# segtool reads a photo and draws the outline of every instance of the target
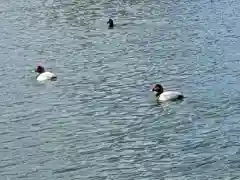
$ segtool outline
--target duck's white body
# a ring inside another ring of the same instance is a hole
[[[183,96],[180,92],[172,91],[168,91],[161,93],[159,97],[158,98],[159,101],[169,101],[173,100],[182,99],[183,97]]]
[[[54,80],[58,77],[56,75],[50,72],[44,72],[40,74],[37,76],[37,81],[43,81],[50,80]]]

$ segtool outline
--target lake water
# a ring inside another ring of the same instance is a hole
[[[7,0],[1,2],[0,9],[0,89],[0,174],[1,180],[140,180],[191,180],[220,179],[227,180],[240,179],[240,140],[240,84],[239,48],[240,44],[240,5],[238,0],[191,0],[132,1],[84,0]],[[168,90],[176,90],[184,93],[186,97],[182,102],[157,103],[150,89],[153,83],[161,83]],[[39,63],[59,76],[57,81],[41,84],[36,81],[36,74],[32,72]],[[107,28],[108,17],[112,17],[117,27],[111,30]]]

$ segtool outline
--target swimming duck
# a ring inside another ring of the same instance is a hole
[[[183,97],[182,93],[174,91],[165,91],[164,93],[164,90],[162,86],[163,85],[157,84],[155,84],[152,89],[153,92],[157,92],[156,93],[157,100],[162,101],[167,101],[180,100],[184,98],[184,95]]]
[[[44,68],[45,67],[39,66],[37,66],[35,70],[35,72],[39,73],[37,77],[37,81],[42,81],[49,80],[53,81],[57,79],[57,76],[54,74],[50,72],[46,72]]]
[[[108,22],[106,23],[109,24],[108,29],[113,29],[114,25],[113,20],[110,18]]]

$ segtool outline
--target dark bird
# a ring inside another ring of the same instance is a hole
[[[108,29],[113,29],[114,25],[113,20],[110,18],[108,22],[106,23],[109,24]]]

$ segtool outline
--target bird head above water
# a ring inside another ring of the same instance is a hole
[[[40,74],[44,73],[45,71],[44,67],[40,66],[37,66],[35,70],[35,72],[36,72]]]
[[[114,24],[112,19],[110,18],[108,22],[106,23],[109,24],[108,28],[111,29],[114,27]]]
[[[153,85],[152,90],[154,92],[156,92],[156,96],[158,96],[164,92],[164,90],[162,86],[163,85],[158,84],[154,84],[156,85]]]

